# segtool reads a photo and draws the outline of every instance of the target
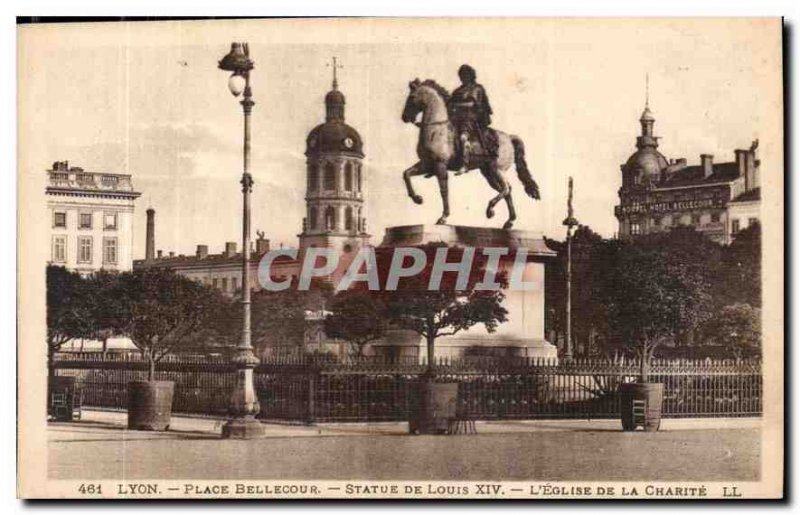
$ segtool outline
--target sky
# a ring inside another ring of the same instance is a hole
[[[251,75],[255,105],[252,118],[253,230],[263,230],[274,245],[296,246],[305,210],[305,139],[309,131],[324,120],[324,96],[331,86],[331,56],[340,59],[339,85],[346,98],[346,119],[364,138],[367,224],[376,245],[388,226],[436,222],[442,208],[435,179],[415,178],[415,186],[426,202],[418,207],[405,194],[401,172],[416,161],[417,128],[400,120],[409,80],[432,78],[451,90],[458,85],[457,69],[464,62],[474,66],[494,108],[493,126],[525,140],[528,164],[543,193],[541,202],[523,196],[521,184],[512,176],[518,218],[515,228],[538,231],[550,237],[563,238],[568,176],[575,178],[575,217],[604,236],[613,237],[617,227],[613,211],[621,181],[620,166],[634,150],[645,99],[645,76],[649,74],[649,98],[661,151],[669,158],[686,157],[690,164],[698,163],[700,153],[711,153],[718,162],[734,160],[734,148],[746,148],[758,137],[763,180],[782,172],[782,145],[773,135],[782,122],[780,20],[686,19],[494,19],[472,20],[270,20],[79,24],[20,27],[19,32],[19,149],[21,177],[42,178],[54,161],[66,160],[89,171],[132,174],[135,189],[142,193],[136,209],[134,258],[144,257],[145,208],[156,209],[156,249],[191,255],[197,244],[208,244],[212,253],[241,238],[242,110],[228,91],[226,73],[217,69],[217,61],[229,51],[231,41],[248,41],[255,68]],[[483,213],[494,192],[477,171],[450,180],[451,224],[500,227],[507,216],[504,203],[498,205],[496,218],[487,221]]]

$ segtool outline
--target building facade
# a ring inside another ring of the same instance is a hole
[[[133,223],[135,211],[135,200],[141,195],[133,187],[130,175],[124,174],[88,172],[79,167],[70,167],[68,161],[57,161],[48,171],[48,182],[46,188],[47,208],[51,226],[49,263],[87,274],[101,269],[122,271],[131,270],[133,265]]]
[[[756,155],[758,141],[753,142],[749,149],[734,150],[735,161],[715,163],[712,154],[701,154],[699,165],[688,165],[686,158],[668,159],[658,150],[658,139],[654,134],[655,118],[647,105],[640,118],[641,132],[636,141],[637,149],[621,167],[623,185],[619,190],[620,205],[615,206],[615,215],[619,223],[619,237],[624,239],[652,233],[663,232],[680,225],[691,226],[720,244],[729,244],[739,231],[760,220],[760,163]]]

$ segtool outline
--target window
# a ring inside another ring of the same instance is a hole
[[[78,263],[92,263],[92,237],[88,236],[82,236],[78,238]]]
[[[326,230],[336,230],[336,213],[334,207],[330,206],[325,209],[325,226]]]
[[[213,278],[212,280],[212,284],[213,288],[218,288],[218,280],[217,278]]]
[[[653,217],[652,224],[657,227],[661,226],[661,219],[659,218],[654,218]]]
[[[66,220],[67,216],[66,212],[54,212],[53,227],[58,228],[66,228],[67,224]]]
[[[748,227],[750,227],[756,224],[758,224],[758,219],[754,217],[750,217],[752,218],[748,218]]]
[[[347,207],[345,210],[345,230],[349,231],[353,230],[354,221],[353,218],[353,212],[352,207]]]
[[[228,290],[228,279],[226,278],[222,278],[222,291],[227,292]]]
[[[117,213],[104,213],[104,229],[109,230],[117,230]]]
[[[357,164],[355,169],[356,177],[357,189],[358,193],[362,191],[362,168],[360,164]]]
[[[711,221],[712,223],[716,223],[720,222],[720,213],[716,212],[711,214]]]
[[[117,238],[103,238],[103,260],[104,264],[117,264]]]
[[[691,224],[694,225],[700,225],[700,220],[701,218],[699,214],[692,214],[691,217]]]
[[[311,207],[309,211],[309,227],[312,231],[313,230],[317,229],[318,221],[318,212],[316,208],[317,207]]]
[[[344,183],[345,181],[344,189],[349,192],[353,190],[353,164],[348,162],[345,166],[345,170]]]
[[[235,292],[238,288],[238,279],[237,277],[233,277],[231,280],[232,286],[232,290]]]
[[[325,166],[324,181],[324,190],[328,191],[332,191],[336,189],[336,169],[334,164],[330,163]]]
[[[632,222],[631,224],[630,231],[632,235],[637,235],[641,234],[641,227],[640,223],[636,222]]]
[[[737,219],[732,219],[731,222],[731,232],[732,234],[736,234],[739,232],[740,228],[740,221]]]
[[[58,263],[62,263],[66,262],[66,236],[59,235],[53,237],[52,246],[52,261]]]
[[[92,213],[79,213],[79,229],[92,229]]]
[[[319,183],[318,179],[319,171],[318,167],[316,165],[312,165],[308,167],[307,185],[307,189],[309,192],[316,191]]]

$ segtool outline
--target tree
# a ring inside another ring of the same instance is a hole
[[[107,349],[107,340],[114,335],[115,301],[115,290],[118,273],[101,270],[93,273],[85,279],[88,289],[91,293],[88,299],[90,306],[89,331],[89,337],[103,342],[102,352],[105,356]]]
[[[752,357],[760,356],[761,348],[761,310],[744,303],[736,303],[723,308],[704,324],[703,333],[706,339],[722,345],[737,358]]]
[[[93,320],[92,293],[90,283],[75,272],[69,271],[63,267],[51,266],[47,266],[46,277],[48,371],[49,376],[54,375],[53,361],[55,353],[59,351],[66,343],[73,339],[91,337],[93,333]]]
[[[175,273],[170,269],[149,268],[120,274],[114,288],[114,327],[117,333],[129,337],[149,363],[148,380],[153,381],[156,364],[168,354],[184,345],[197,335],[226,302],[221,293],[214,289]]]
[[[645,237],[620,246],[612,260],[612,265],[605,279],[603,300],[608,306],[609,324],[615,341],[620,348],[635,352],[641,360],[641,381],[647,382],[650,361],[659,345],[674,341],[685,331],[693,330],[709,317],[711,302],[710,281],[697,261],[687,259],[686,252],[695,253],[685,235],[678,234],[676,242],[669,243],[670,235],[659,235],[653,238]]]
[[[425,339],[427,347],[428,372],[433,373],[435,342],[438,337],[454,335],[478,324],[483,324],[489,333],[494,332],[499,324],[507,320],[507,311],[502,305],[504,297],[502,289],[480,290],[475,288],[476,284],[483,279],[485,271],[482,257],[476,256],[471,267],[469,280],[464,288],[457,288],[457,274],[452,272],[443,274],[439,289],[428,289],[433,267],[433,255],[438,246],[430,245],[423,248],[428,256],[427,263],[420,273],[402,279],[394,291],[382,291],[381,298],[388,318],[395,327],[414,331]],[[449,249],[448,261],[460,261],[462,249]],[[502,287],[506,286],[506,279],[503,274],[498,274],[497,280]],[[384,266],[379,265],[379,270],[384,273],[389,270],[384,261]]]
[[[609,333],[606,306],[602,299],[602,278],[607,272],[614,249],[620,243],[615,240],[605,240],[587,226],[579,225],[572,238],[572,336],[576,353],[581,354],[602,354],[605,350]],[[546,328],[557,335],[565,333],[566,303],[566,273],[567,253],[566,242],[546,239],[547,246],[558,253],[558,257],[547,265],[545,281]]]
[[[349,290],[340,292],[334,297],[330,308],[332,313],[326,316],[323,329],[328,337],[342,339],[349,343],[357,356],[362,356],[365,348],[370,343],[383,337],[387,328],[387,315],[381,301],[375,296],[366,291]]]
[[[760,307],[762,302],[761,295],[761,229],[760,224],[754,223],[738,233],[733,241],[723,252],[722,272],[719,284],[719,308],[739,302],[743,302],[755,307]]]
[[[309,290],[305,291],[297,290],[296,282],[283,291],[260,290],[253,292],[251,298],[251,334],[252,344],[257,355],[265,355],[271,352],[279,354],[297,354],[303,352],[306,333],[313,330],[315,324],[324,322],[322,315],[328,300],[332,295],[332,287],[325,282],[313,281]],[[205,342],[230,348],[238,345],[241,339],[243,309],[238,299],[230,299],[212,319],[210,335]]]

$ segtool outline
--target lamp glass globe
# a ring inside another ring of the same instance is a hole
[[[244,90],[246,81],[244,77],[238,74],[232,74],[228,82],[228,86],[231,93],[236,97],[242,94]]]

